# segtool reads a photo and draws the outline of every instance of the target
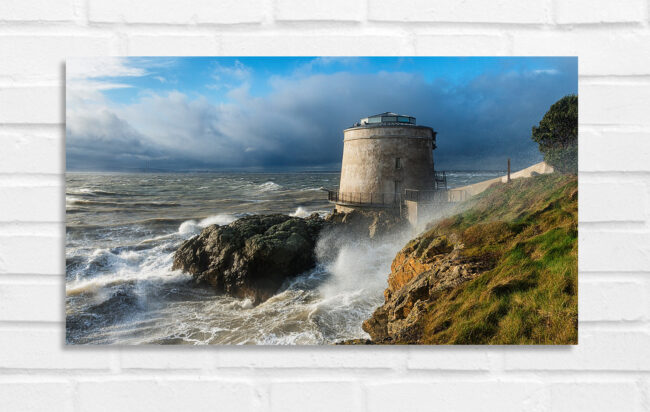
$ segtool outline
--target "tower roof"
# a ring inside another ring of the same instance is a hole
[[[359,125],[362,126],[367,125],[388,124],[411,125],[416,125],[416,118],[408,115],[399,114],[392,112],[385,112],[378,114],[360,119]]]

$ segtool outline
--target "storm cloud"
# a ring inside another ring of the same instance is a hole
[[[530,138],[532,125],[536,125],[552,103],[567,94],[577,92],[577,73],[573,64],[556,70],[504,71],[482,74],[464,82],[426,81],[421,75],[403,72],[305,74],[287,77],[270,78],[270,91],[261,97],[251,94],[246,80],[229,90],[227,103],[215,103],[205,98],[174,91],[162,93],[144,92],[136,101],[125,104],[113,104],[97,96],[80,98],[70,88],[66,126],[67,170],[127,170],[148,167],[166,170],[237,169],[310,169],[337,170],[342,156],[342,130],[368,115],[390,111],[416,116],[418,124],[432,126],[438,133],[434,158],[438,170],[503,170],[508,156],[516,169],[542,160],[536,145]]]

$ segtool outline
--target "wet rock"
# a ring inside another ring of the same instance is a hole
[[[226,226],[213,225],[206,228],[198,235],[183,243],[175,253],[172,269],[180,269],[192,275],[197,283],[208,284],[217,290],[239,298],[249,298],[256,304],[267,299],[277,292],[284,281],[315,266],[314,248],[319,234],[326,222],[315,213],[306,219],[275,214],[244,217]]]
[[[334,211],[326,217],[326,221],[335,227],[343,227],[348,234],[356,234],[362,237],[373,239],[377,239],[395,232],[401,229],[406,225],[407,221],[394,212],[381,210],[377,211],[373,210],[361,211],[363,210],[354,210],[350,212],[340,212]]]

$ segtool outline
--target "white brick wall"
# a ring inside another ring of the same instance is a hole
[[[650,409],[650,58],[650,0],[607,1],[523,0],[466,1],[416,0],[291,1],[287,0],[190,1],[2,0],[0,8],[0,409],[11,411],[153,410],[158,411],[201,410],[365,410],[369,411],[434,410],[637,411]],[[387,55],[580,55],[580,345],[575,347],[361,347],[68,348],[63,346],[64,206],[63,202],[64,142],[64,59],[72,55],[143,55]]]

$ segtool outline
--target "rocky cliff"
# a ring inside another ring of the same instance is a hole
[[[556,174],[516,180],[508,184],[498,183],[463,206],[465,210],[438,223],[425,233],[408,243],[394,258],[385,293],[385,302],[362,326],[370,335],[373,343],[458,344],[577,344],[577,177]]]

